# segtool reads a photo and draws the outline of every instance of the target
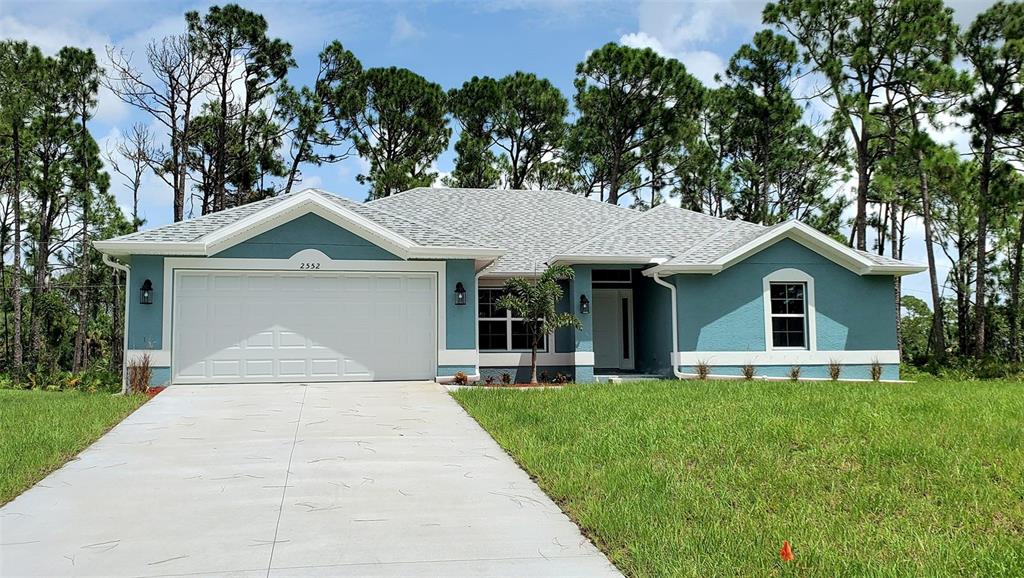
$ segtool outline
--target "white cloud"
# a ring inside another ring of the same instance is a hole
[[[398,13],[395,17],[393,23],[391,40],[396,43],[418,38],[424,36],[424,32],[418,28],[402,13]]]
[[[638,31],[623,34],[620,38],[620,44],[639,48],[648,47],[663,56],[679,59],[686,67],[688,71],[706,85],[715,85],[714,76],[723,73],[730,54],[721,54],[708,48],[714,46],[715,42],[728,33],[739,33],[741,37],[751,34],[759,27],[762,3],[729,1],[715,2],[689,2],[669,3],[648,1],[641,4],[637,14]],[[733,52],[738,46],[729,46],[728,50]]]

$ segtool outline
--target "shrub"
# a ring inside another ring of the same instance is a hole
[[[507,372],[503,372],[501,375],[501,380],[502,384],[506,385],[510,385],[512,381],[512,376]]]
[[[745,363],[741,368],[741,373],[746,380],[753,380],[756,370],[755,366],[749,363]]]
[[[799,365],[795,365],[790,367],[789,374],[789,378],[794,381],[800,380],[802,369]]]
[[[839,379],[841,373],[842,367],[839,361],[834,359],[830,359],[827,366],[828,374],[831,380],[835,381]]]
[[[545,383],[549,382],[549,376],[546,370],[539,373],[539,380],[541,383]]]
[[[877,358],[874,358],[870,366],[870,373],[872,381],[880,381],[883,372],[883,368],[881,364]]]
[[[494,375],[487,375],[484,380],[486,385],[493,385],[496,379]]]
[[[136,358],[128,364],[128,391],[131,393],[143,393],[148,390],[152,375],[151,359],[148,353]]]
[[[706,380],[710,372],[710,366],[707,362],[702,360],[698,360],[694,368],[698,379],[702,380]]]
[[[559,384],[563,384],[568,383],[570,379],[570,375],[560,372],[556,372],[554,379],[554,383]]]
[[[459,371],[454,374],[453,379],[453,383],[460,385],[468,385],[468,378],[467,374],[463,371]]]

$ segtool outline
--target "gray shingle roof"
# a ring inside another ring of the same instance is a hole
[[[383,210],[317,189],[306,190],[278,196],[188,220],[114,238],[113,241],[139,242],[186,242],[197,241],[207,235],[250,216],[261,210],[271,207],[293,196],[310,191],[343,208],[350,210],[387,228],[421,246],[434,247],[481,247],[480,244],[453,233],[433,229],[400,216],[390,214]]]
[[[266,199],[187,220],[161,226],[113,238],[111,241],[142,242],[187,242],[196,241],[209,234],[243,219],[261,210],[272,206],[292,196],[300,194],[296,192]]]
[[[706,254],[717,254],[723,245],[730,245],[738,238],[751,238],[764,232],[765,228],[752,223],[720,218],[663,204],[649,211],[638,213],[636,217],[625,221],[617,227],[609,230],[568,250],[565,254],[576,255],[638,256],[642,255],[670,257],[693,253],[702,256]]]
[[[487,269],[492,274],[513,274],[532,273],[542,269],[551,257],[562,253],[586,239],[637,216],[636,211],[561,191],[468,189],[419,188],[369,202],[368,206],[380,208],[442,230],[454,231],[480,244],[505,248],[508,252]]]
[[[710,263],[758,237],[767,235],[783,224],[767,227],[743,221],[723,219],[663,204],[645,213],[560,191],[418,188],[363,204],[315,188],[267,199],[220,212],[115,238],[119,242],[187,243],[195,241],[296,195],[311,192],[338,206],[351,211],[423,247],[502,249],[506,253],[489,266],[486,273],[497,275],[531,274],[540,270],[555,256],[665,258],[666,265],[694,265]],[[875,264],[885,266],[908,265],[900,261],[866,252],[857,252]]]

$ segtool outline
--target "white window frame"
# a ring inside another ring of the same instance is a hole
[[[480,327],[480,322],[487,321],[500,321],[504,320],[506,323],[506,349],[484,349],[481,345],[480,353],[518,353],[531,351],[529,348],[525,349],[512,349],[512,323],[515,321],[524,321],[524,318],[518,317],[512,317],[511,311],[507,310],[504,317],[481,317],[478,310],[477,323],[478,332]],[[477,291],[477,308],[482,301],[481,294],[484,291],[502,291],[504,286],[478,286]],[[545,335],[542,347],[537,349],[539,353],[548,351],[548,345],[553,335]]]
[[[814,278],[805,272],[795,268],[787,268],[775,271],[764,277],[763,283],[764,330],[766,351],[817,351],[816,328],[816,316]],[[806,343],[804,347],[777,347],[773,345],[772,324],[772,318],[776,316],[772,314],[770,289],[772,283],[800,283],[805,285],[805,316]]]

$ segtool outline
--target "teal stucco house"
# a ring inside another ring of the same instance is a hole
[[[797,365],[805,378],[825,378],[829,362],[842,364],[844,378],[868,379],[871,363],[881,363],[885,380],[899,378],[894,277],[922,271],[923,267],[851,249],[796,221],[770,227],[713,217],[666,205],[642,213],[564,192],[420,188],[363,204],[311,189],[96,243],[107,264],[128,271],[125,354],[130,361],[147,354],[154,369],[153,384],[449,379],[460,370],[474,380],[507,372],[525,380],[530,360],[524,323],[495,306],[505,278],[532,275],[557,262],[576,269],[560,307],[579,316],[583,330],[562,330],[545,337],[539,370],[587,381],[623,374],[686,376],[699,364],[710,365],[712,375],[736,376],[744,365],[753,365],[757,376],[784,377]]]

